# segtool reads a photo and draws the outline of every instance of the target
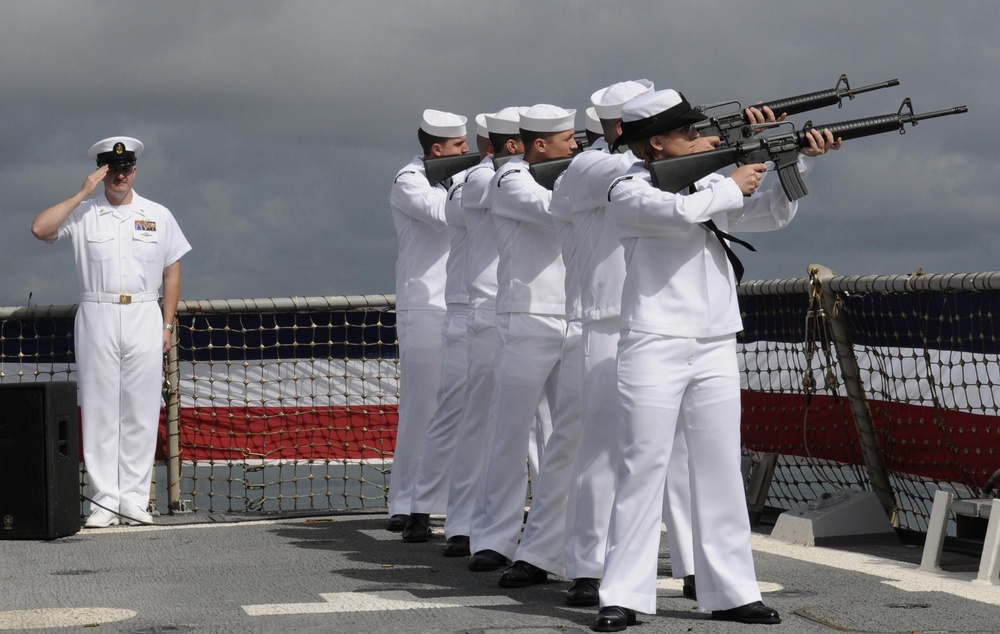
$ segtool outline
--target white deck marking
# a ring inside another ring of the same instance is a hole
[[[94,608],[55,608],[9,611],[0,611],[0,631],[20,631],[34,629],[83,626],[90,626],[121,621],[135,617],[137,613],[130,610],[107,608]]]
[[[657,590],[671,590],[680,593],[683,589],[683,580],[672,578],[657,578]],[[777,592],[785,588],[780,584],[770,582],[758,581],[758,585],[761,593]]]
[[[908,592],[943,592],[955,596],[992,605],[1000,605],[1000,586],[973,582],[977,573],[931,573],[917,570],[917,564],[909,564],[859,553],[817,547],[789,544],[763,535],[752,535],[752,545],[754,550],[881,578],[885,584]]]
[[[319,594],[325,602],[317,603],[266,604],[243,606],[244,611],[251,616],[307,614],[351,612],[365,612],[467,607],[482,606],[519,605],[517,601],[505,596],[470,596],[427,598],[420,598],[407,591],[387,591],[375,593],[349,592]]]

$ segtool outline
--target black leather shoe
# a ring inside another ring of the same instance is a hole
[[[402,532],[402,538],[405,542],[412,543],[420,543],[428,541],[431,534],[429,525],[430,519],[429,514],[423,513],[411,513],[407,522]]]
[[[683,596],[689,599],[693,600],[697,599],[695,579],[695,575],[688,575],[683,578],[683,586],[682,588]]]
[[[568,589],[566,597],[566,605],[574,607],[589,607],[599,605],[599,594],[600,580],[593,578],[580,578],[575,580],[572,586]]]
[[[444,557],[466,557],[471,554],[469,536],[457,535],[448,538],[443,552]]]
[[[616,632],[625,630],[630,625],[635,625],[637,621],[635,611],[617,606],[608,606],[601,608],[597,617],[591,626],[591,630],[599,632]]]
[[[518,560],[512,565],[504,571],[498,582],[498,586],[506,588],[518,588],[525,587],[546,582],[548,579],[547,572],[527,562]]]
[[[469,571],[493,571],[508,564],[507,558],[503,555],[493,550],[483,550],[475,553],[468,567]]]
[[[782,622],[776,610],[768,607],[761,602],[757,601],[746,605],[726,610],[718,610],[712,612],[712,620],[734,621],[749,624],[777,624]]]
[[[389,521],[386,526],[386,530],[393,532],[399,532],[404,529],[409,518],[409,515],[403,514],[397,514],[391,516]]]

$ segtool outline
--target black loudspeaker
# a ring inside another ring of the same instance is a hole
[[[52,539],[76,534],[80,529],[81,516],[77,387],[75,382],[40,383],[0,385],[0,539]]]

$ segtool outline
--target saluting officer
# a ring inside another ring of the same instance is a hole
[[[139,195],[133,189],[137,160],[144,148],[138,139],[123,136],[104,139],[90,147],[89,155],[98,165],[75,195],[41,212],[32,223],[34,237],[49,242],[71,237],[81,297],[75,320],[75,350],[81,398],[84,457],[95,505],[85,525],[88,529],[120,524],[149,524],[153,520],[147,511],[160,408],[163,375],[162,356],[169,348],[180,290],[180,259],[191,247],[169,210]],[[102,182],[103,194],[91,197]],[[158,302],[162,285],[162,310]]]

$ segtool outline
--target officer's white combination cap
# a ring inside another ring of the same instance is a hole
[[[456,138],[466,136],[467,132],[466,127],[467,118],[463,116],[441,111],[428,109],[423,112],[421,127],[427,134],[438,137],[447,138]]]
[[[649,79],[637,79],[616,83],[592,93],[591,101],[600,119],[622,119],[622,106],[629,100],[652,91],[655,87]]]
[[[520,135],[520,124],[521,116],[528,111],[528,107],[520,107],[510,106],[502,109],[495,113],[486,115],[486,120],[489,131],[495,134],[508,135]]]
[[[521,115],[520,128],[536,132],[547,133],[559,132],[575,128],[575,121],[576,109],[567,110],[550,104],[538,104],[531,107]]]
[[[475,119],[477,126],[477,136],[487,138],[489,131],[485,112],[480,114],[476,115]]]
[[[108,155],[104,158],[117,158],[120,160],[133,160],[141,155],[144,148],[143,143],[137,139],[131,137],[121,136],[117,136],[104,139],[92,145],[89,150],[88,155],[91,159],[97,159],[102,155]]]
[[[597,116],[595,107],[591,106],[586,109],[586,118],[585,129],[593,133],[603,135],[603,127],[598,116]]]

